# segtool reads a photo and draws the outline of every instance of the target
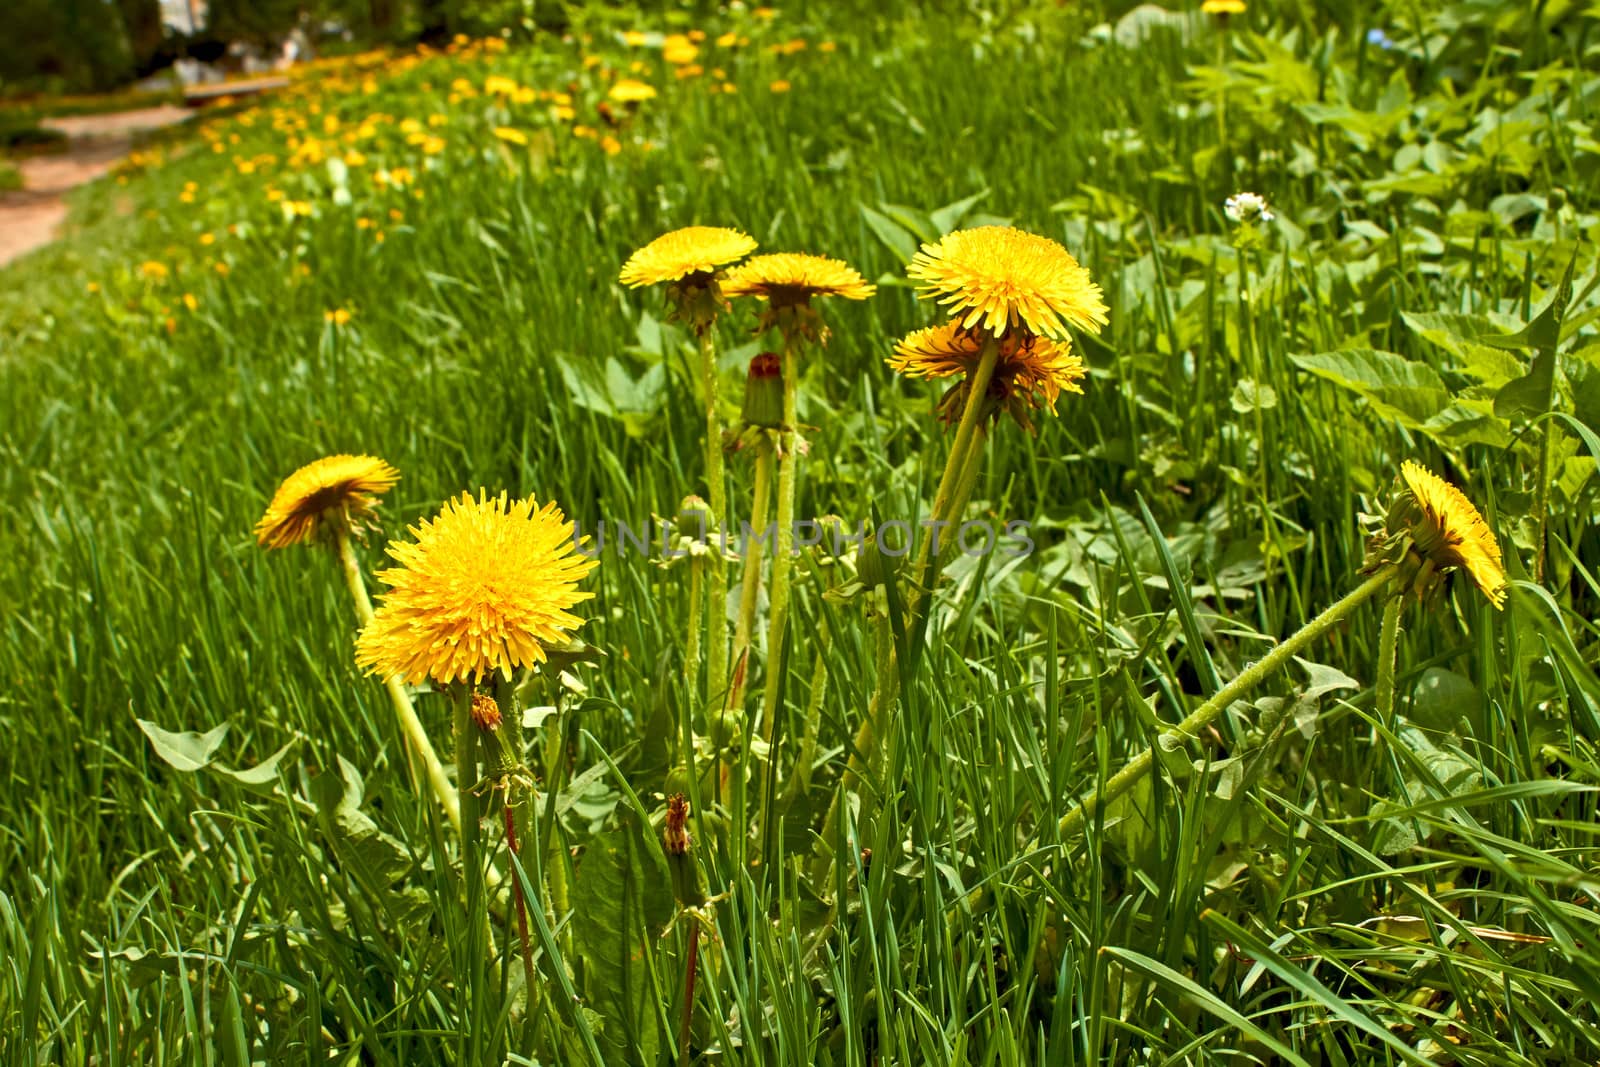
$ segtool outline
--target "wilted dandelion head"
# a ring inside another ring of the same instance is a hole
[[[768,299],[776,305],[793,305],[807,302],[812,296],[837,296],[855,300],[866,300],[876,292],[876,287],[865,281],[859,273],[840,260],[803,253],[775,253],[755,257],[730,270],[722,284],[724,294],[731,297],[754,296]]]
[[[430,678],[437,682],[478,681],[497,671],[508,679],[513,669],[545,660],[547,645],[563,643],[583,621],[566,610],[593,595],[579,590],[576,585],[597,563],[575,552],[571,529],[554,503],[539,507],[533,499],[515,500],[465,493],[447,503],[435,518],[410,529],[415,541],[390,543],[389,552],[399,565],[378,574],[390,590],[380,595],[381,605],[357,639],[356,662],[370,672],[415,683]]]
[[[319,459],[297,470],[282,482],[254,530],[259,544],[271,550],[313,541],[329,521],[336,521],[351,529],[371,516],[378,497],[399,480],[399,473],[384,461],[371,456],[339,454]]]
[[[1080,383],[1086,374],[1083,362],[1071,351],[1069,343],[1018,332],[999,341],[1000,349],[987,392],[994,402],[993,417],[1009,412],[1025,428],[1032,429],[1030,412],[1042,408],[1053,413],[1061,392],[1083,393]],[[963,329],[957,322],[915,331],[897,343],[894,354],[887,361],[891,368],[910,378],[937,379],[961,376],[966,380],[979,365],[985,344],[992,340],[983,334]],[[964,380],[946,393],[939,405],[940,416],[949,422],[959,417],[967,401],[967,384]]]
[[[755,249],[758,242],[738,230],[720,227],[692,226],[665,233],[633,253],[622,268],[619,281],[631,287],[679,281],[694,275],[711,275],[722,266],[740,259]]]
[[[1065,339],[1068,325],[1097,333],[1108,320],[1101,289],[1068,251],[1053,240],[1004,226],[986,226],[954,232],[920,249],[907,270],[924,294],[949,307],[963,329],[988,331],[998,337],[1018,327],[1038,336]]]

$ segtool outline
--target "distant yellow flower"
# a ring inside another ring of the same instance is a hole
[[[730,48],[736,46],[739,38],[736,32],[730,31],[717,37],[714,43],[720,48]]]
[[[623,41],[625,45],[636,47],[645,45],[648,40],[648,35],[641,31],[625,31],[623,34]]]
[[[792,86],[789,81],[782,79],[772,81],[769,85],[769,90],[775,94],[780,94],[789,92]]]
[[[703,66],[697,63],[693,63],[676,69],[675,73],[675,77],[680,80],[686,80],[701,76],[704,72]]]
[[[1201,7],[1202,12],[1206,14],[1225,16],[1245,13],[1246,3],[1242,0],[1203,0]]]
[[[797,304],[815,296],[838,296],[855,300],[867,299],[876,292],[876,287],[865,281],[859,273],[840,260],[802,253],[775,253],[755,257],[729,271],[722,287],[726,296],[754,296],[769,299],[776,304]]]
[[[674,34],[664,39],[663,44],[662,56],[666,62],[675,66],[681,66],[692,62],[697,58],[699,50],[689,39],[686,35]]]
[[[1083,362],[1071,351],[1069,343],[1023,333],[1013,333],[997,342],[1001,346],[987,392],[1001,404],[994,412],[1009,411],[1022,425],[1032,428],[1026,414],[1032,409],[1043,408],[1053,413],[1061,392],[1083,393],[1080,383],[1086,374]],[[970,375],[980,363],[983,347],[994,339],[952,323],[915,331],[897,343],[894,354],[887,361],[891,368],[912,379],[936,379]],[[941,400],[940,413],[947,421],[959,418],[967,399],[960,385]]]
[[[1458,488],[1435,475],[1419,464],[1408,460],[1401,464],[1401,476],[1415,510],[1408,516],[1411,545],[1440,572],[1463,569],[1487,599],[1497,608],[1503,607],[1507,582],[1500,549],[1493,533],[1477,509]]]
[[[655,88],[646,83],[633,79],[621,79],[612,86],[607,95],[609,99],[619,103],[637,103],[655,98],[657,94]]]
[[[949,307],[964,329],[982,329],[999,336],[1019,326],[1036,335],[1065,339],[1068,325],[1098,333],[1108,319],[1100,288],[1091,281],[1089,274],[1061,245],[1047,238],[1003,226],[986,226],[949,233],[937,242],[922,245],[907,270],[924,294]]]
[[[336,326],[343,326],[348,324],[352,318],[352,313],[343,308],[333,309],[334,310],[325,311],[324,316],[325,322],[329,323]]]
[[[446,503],[437,517],[411,529],[413,543],[392,542],[388,552],[400,564],[377,575],[389,588],[375,614],[357,639],[356,660],[367,671],[416,683],[430,678],[437,682],[476,681],[497,672],[508,679],[513,669],[546,660],[546,646],[565,642],[584,621],[567,610],[593,594],[578,590],[577,584],[597,563],[575,552],[571,529],[554,503],[539,507],[533,498],[511,502],[505,493],[493,498],[465,493]]]
[[[169,269],[163,264],[154,260],[143,262],[138,269],[145,278],[152,280],[162,280],[169,276]]]
[[[199,303],[194,294],[187,292],[182,295],[181,300],[187,310],[192,313],[198,310]]]
[[[633,253],[622,268],[619,279],[622,284],[633,287],[679,281],[693,275],[711,275],[719,268],[744,257],[756,248],[757,242],[746,234],[732,228],[691,226],[664,234]]]
[[[493,129],[494,136],[503,141],[516,145],[525,146],[529,145],[529,139],[526,133],[516,128],[504,126]]]
[[[377,498],[398,482],[399,473],[382,460],[370,456],[340,454],[320,459],[296,471],[281,484],[254,531],[260,546],[275,549],[313,541],[327,519],[336,518],[353,525],[372,516]]]
[[[493,95],[510,96],[515,94],[520,86],[512,79],[499,75],[491,75],[485,80],[483,91],[488,94]]]
[[[609,135],[605,135],[600,140],[600,145],[605,154],[610,155],[618,155],[622,150],[622,144],[616,137]]]

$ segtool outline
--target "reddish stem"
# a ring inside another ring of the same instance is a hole
[[[535,989],[535,972],[531,950],[527,916],[520,877],[513,870],[512,885],[526,981],[528,990],[527,995],[531,1000]],[[514,807],[508,802],[503,805],[507,846],[512,855],[520,858],[515,828]]]
[[[690,1035],[697,970],[698,941],[700,932],[698,921],[691,921],[689,926],[685,981],[685,995],[680,1040],[680,1050],[679,1063],[686,1066],[689,1062]]]

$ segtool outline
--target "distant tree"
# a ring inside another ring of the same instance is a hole
[[[152,68],[152,63],[163,50],[166,37],[163,21],[160,0],[117,0],[117,7],[120,13],[127,45],[134,70],[140,74],[148,73]]]

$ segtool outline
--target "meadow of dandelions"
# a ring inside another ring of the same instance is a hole
[[[944,319],[912,332],[880,356],[886,369],[929,387],[925,416],[947,444],[915,550],[892,555],[872,537],[841,541],[839,519],[795,513],[809,452],[797,400],[803,378],[828,366],[833,302],[871,300],[876,288],[843,261],[807,252],[755,253],[757,242],[737,228],[693,226],[656,237],[621,266],[619,282],[659,301],[691,335],[703,461],[670,522],[686,552],[678,590],[687,601],[688,632],[668,636],[691,698],[671,739],[674,791],[647,796],[687,946],[667,979],[683,1008],[673,1040],[680,1059],[688,1058],[698,999],[717,976],[703,974],[697,950],[703,930],[715,938],[728,887],[710,887],[698,854],[709,834],[756,879],[807,876],[826,897],[854,824],[894,797],[864,783],[881,780],[896,738],[903,641],[940,642],[932,616],[954,537],[983,476],[985,446],[995,434],[1034,434],[1037,422],[1094,389],[1074,337],[1100,332],[1112,312],[1086,269],[1057,241],[1001,225],[960,230],[922,247],[908,266],[910,281]],[[285,479],[255,530],[262,547],[326,549],[354,604],[351,662],[385,688],[416,790],[439,806],[454,834],[435,861],[452,871],[473,922],[462,947],[470,959],[520,958],[521,986],[495,989],[486,968],[456,977],[478,996],[515,996],[529,1008],[565,985],[562,932],[575,907],[569,882],[572,843],[548,809],[568,735],[559,674],[582,661],[603,672],[605,653],[578,640],[596,566],[557,503],[497,487],[462,492],[388,544],[384,566],[366,545],[380,525],[379,500],[400,482],[396,468],[373,456],[337,455],[315,460]],[[1225,709],[1374,599],[1383,605],[1376,697],[1379,718],[1393,717],[1398,627],[1444,625],[1434,610],[1457,575],[1465,592],[1501,608],[1508,580],[1496,536],[1472,502],[1450,483],[1408,458],[1399,464],[1361,574],[1347,575],[1349,592],[1243,670],[1140,754],[1087,788],[1057,829],[1069,850],[1082,841],[1087,821],[1155,770],[1158,750],[1198,742]],[[870,704],[857,710],[839,761],[816,782],[812,774],[830,633],[797,632],[791,607],[799,578],[819,565],[833,575],[824,591],[860,608],[838,617],[864,630],[877,653]],[[718,370],[723,321],[736,300],[753,302],[761,351],[740,384]],[[817,786],[831,791],[809,855],[777,851],[778,825],[796,810],[795,796]],[[799,524],[817,523],[830,535],[796,549]],[[775,538],[728,538],[725,530],[764,531],[775,522]],[[823,926],[806,934],[814,946],[839,915],[837,898]],[[816,656],[818,670],[786,673],[785,659],[807,665]],[[334,579],[326,565],[305,557],[297,565]],[[373,609],[366,574],[371,566],[381,587]],[[811,693],[781,682],[810,676]],[[841,513],[863,502],[838,500]],[[1271,218],[1251,202],[1255,221]]]

